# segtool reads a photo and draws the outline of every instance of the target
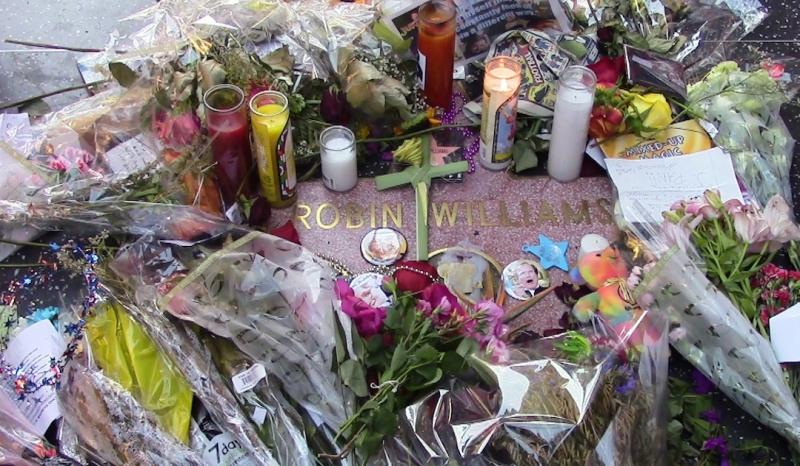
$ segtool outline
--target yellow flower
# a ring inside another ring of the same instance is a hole
[[[650,130],[658,130],[668,127],[672,122],[672,112],[670,106],[662,94],[651,93],[642,95],[638,94],[632,94],[633,98],[631,104],[642,117],[642,122],[645,127]]]

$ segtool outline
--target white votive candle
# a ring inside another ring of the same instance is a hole
[[[577,179],[580,173],[586,147],[590,115],[593,107],[596,77],[590,69],[580,66],[569,66],[559,79],[549,151],[548,164],[548,174],[553,178],[562,182],[569,182]]]
[[[582,237],[580,243],[580,247],[578,255],[579,259],[588,254],[601,252],[607,248],[610,244],[606,238],[597,234],[587,234]]]
[[[321,164],[323,183],[329,189],[340,192],[352,189],[357,184],[357,168],[354,132],[343,126],[333,126],[324,130],[320,136]]]
[[[515,58],[504,56],[497,56],[487,62],[485,71],[480,140],[480,162],[486,168],[492,170],[503,170],[512,162],[512,148],[514,143],[516,128],[518,94],[521,81],[521,64]]]

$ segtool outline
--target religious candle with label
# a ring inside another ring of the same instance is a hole
[[[558,91],[554,111],[554,117],[548,156],[548,174],[553,178],[562,182],[569,182],[577,179],[580,174],[586,148],[590,115],[593,107],[596,82],[596,75],[589,69],[582,66],[569,66],[560,77],[558,83]]]
[[[252,96],[249,105],[250,109],[253,141],[253,152],[257,163],[262,195],[270,202],[272,206],[278,208],[290,206],[296,201],[296,176],[288,106],[288,99],[284,94],[274,91],[264,91]]]
[[[421,7],[418,12],[418,49],[424,94],[429,105],[438,107],[449,108],[452,93],[456,28],[456,6],[449,0],[433,0]]]
[[[355,137],[351,130],[343,126],[333,126],[325,129],[320,135],[321,166],[323,182],[326,187],[334,191],[347,191],[353,188],[357,182],[357,171]]]
[[[244,104],[244,93],[238,86],[223,84],[211,87],[204,95],[203,99],[206,110],[206,119],[215,166],[217,182],[226,206],[230,206],[235,203],[239,193],[249,196],[253,194],[251,182],[251,171],[252,161],[247,110]]]
[[[516,128],[518,94],[521,81],[521,65],[514,57],[498,56],[488,61],[485,66],[484,89],[482,103],[482,115],[480,138],[480,162],[486,168],[492,170],[503,170],[511,163],[512,149],[514,143]]]

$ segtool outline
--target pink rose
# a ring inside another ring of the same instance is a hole
[[[362,337],[367,338],[378,334],[381,332],[386,315],[385,309],[372,307],[357,297],[353,290],[345,280],[340,279],[336,281],[335,291],[338,297],[341,301],[342,311],[351,318],[356,326],[358,332]]]

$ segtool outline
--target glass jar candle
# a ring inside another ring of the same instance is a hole
[[[205,107],[208,132],[211,139],[211,147],[215,165],[216,179],[226,206],[230,206],[235,203],[239,193],[248,196],[252,195],[251,175],[252,159],[250,146],[249,129],[247,110],[244,104],[244,93],[239,87],[227,84],[214,86],[206,91],[203,97]]]
[[[351,130],[343,126],[334,126],[324,129],[320,135],[321,167],[324,185],[329,189],[340,192],[352,189],[357,183],[357,167],[355,137]]]
[[[504,169],[511,163],[512,153],[516,129],[518,92],[521,82],[521,65],[515,58],[504,56],[498,56],[488,61],[485,66],[484,87],[482,103],[480,142],[480,162],[486,168],[492,170],[499,170]]]
[[[548,167],[548,174],[553,178],[562,182],[569,182],[577,179],[580,174],[586,148],[590,115],[593,107],[596,83],[596,75],[589,69],[582,66],[569,66],[559,78],[549,150]]]
[[[296,200],[296,186],[297,182],[289,116],[288,99],[284,94],[274,91],[263,91],[253,96],[249,103],[251,118],[253,151],[257,164],[262,195],[276,208],[291,206]]]
[[[434,0],[422,6],[418,12],[418,49],[424,94],[429,105],[444,108],[449,108],[452,93],[456,28],[456,7],[452,2],[445,0]]]

